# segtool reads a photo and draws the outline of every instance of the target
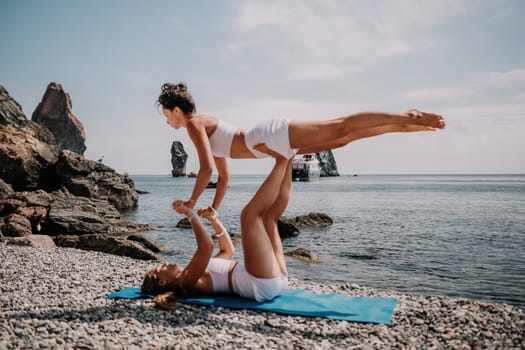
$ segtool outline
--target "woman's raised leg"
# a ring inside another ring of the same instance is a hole
[[[274,253],[272,244],[266,232],[263,221],[263,216],[271,207],[275,202],[280,192],[281,185],[289,163],[287,159],[283,157],[278,157],[272,170],[268,176],[250,201],[243,209],[241,213],[241,231],[244,262],[247,271],[254,276],[260,278],[274,278],[281,275],[281,270],[280,265]]]
[[[345,137],[330,140],[330,141],[323,144],[313,144],[299,149],[297,154],[314,153],[330,150],[342,147],[351,142],[361,139],[381,135],[386,133],[405,132],[434,131],[436,130],[435,128],[421,125],[395,124],[388,125],[361,129]]]
[[[279,193],[274,203],[269,210],[264,213],[263,220],[266,232],[270,240],[274,254],[280,266],[281,273],[287,274],[287,271],[282,244],[278,229],[277,222],[284,212],[289,202],[291,193],[292,171],[292,167],[293,158],[288,161],[287,169],[280,187]]]
[[[331,142],[336,139],[341,140],[347,139],[347,143],[363,137],[359,136],[361,131],[368,130],[380,130],[374,128],[390,126],[415,125],[433,128],[444,128],[445,124],[443,119],[440,115],[413,110],[406,113],[365,112],[345,117],[323,121],[310,122],[290,121],[289,126],[289,139],[291,148],[296,148],[300,149],[314,145],[323,148],[326,144]],[[366,132],[368,137],[375,136],[380,134],[370,134]],[[405,131],[401,129],[397,131]]]

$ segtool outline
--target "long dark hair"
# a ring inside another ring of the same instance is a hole
[[[156,296],[154,300],[156,307],[169,310],[176,310],[176,302],[177,298],[185,298],[189,296],[188,291],[179,283],[174,285],[166,286],[160,286],[158,278],[153,271],[149,271],[145,274],[141,288],[142,293]]]

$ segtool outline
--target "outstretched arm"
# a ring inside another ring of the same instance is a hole
[[[213,159],[208,137],[203,124],[193,120],[188,123],[187,127],[188,133],[197,150],[199,158],[199,169],[195,184],[190,199],[186,202],[183,203],[191,209],[193,209],[198,199],[206,188],[211,178],[213,167]]]
[[[235,251],[231,238],[225,227],[223,225],[218,218],[218,215],[214,208],[210,206],[211,207],[206,208],[202,208],[198,210],[199,216],[204,218],[208,220],[214,229],[216,233],[217,238],[219,247],[219,251],[215,257],[218,258],[231,259]]]
[[[173,209],[179,213],[187,216],[188,219],[191,224],[197,244],[197,249],[190,262],[183,271],[180,280],[182,285],[186,287],[192,287],[205,272],[213,251],[213,242],[207,230],[201,222],[198,217],[194,216],[191,209],[184,205],[183,201],[178,200],[173,203]]]
[[[225,157],[214,157],[216,167],[218,174],[217,184],[216,187],[215,196],[212,203],[212,207],[217,210],[219,207],[226,193],[228,186],[230,176],[227,161]]]

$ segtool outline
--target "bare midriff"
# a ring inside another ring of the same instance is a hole
[[[245,141],[245,131],[242,129],[238,129],[235,134],[232,143],[230,150],[230,157],[234,159],[255,158],[254,154],[247,148]]]

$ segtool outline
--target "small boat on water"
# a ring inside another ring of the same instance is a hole
[[[316,157],[316,153],[308,153],[301,155],[296,155],[292,163],[292,179],[295,181],[309,181],[318,179],[320,176],[320,170],[321,172],[320,164]]]

